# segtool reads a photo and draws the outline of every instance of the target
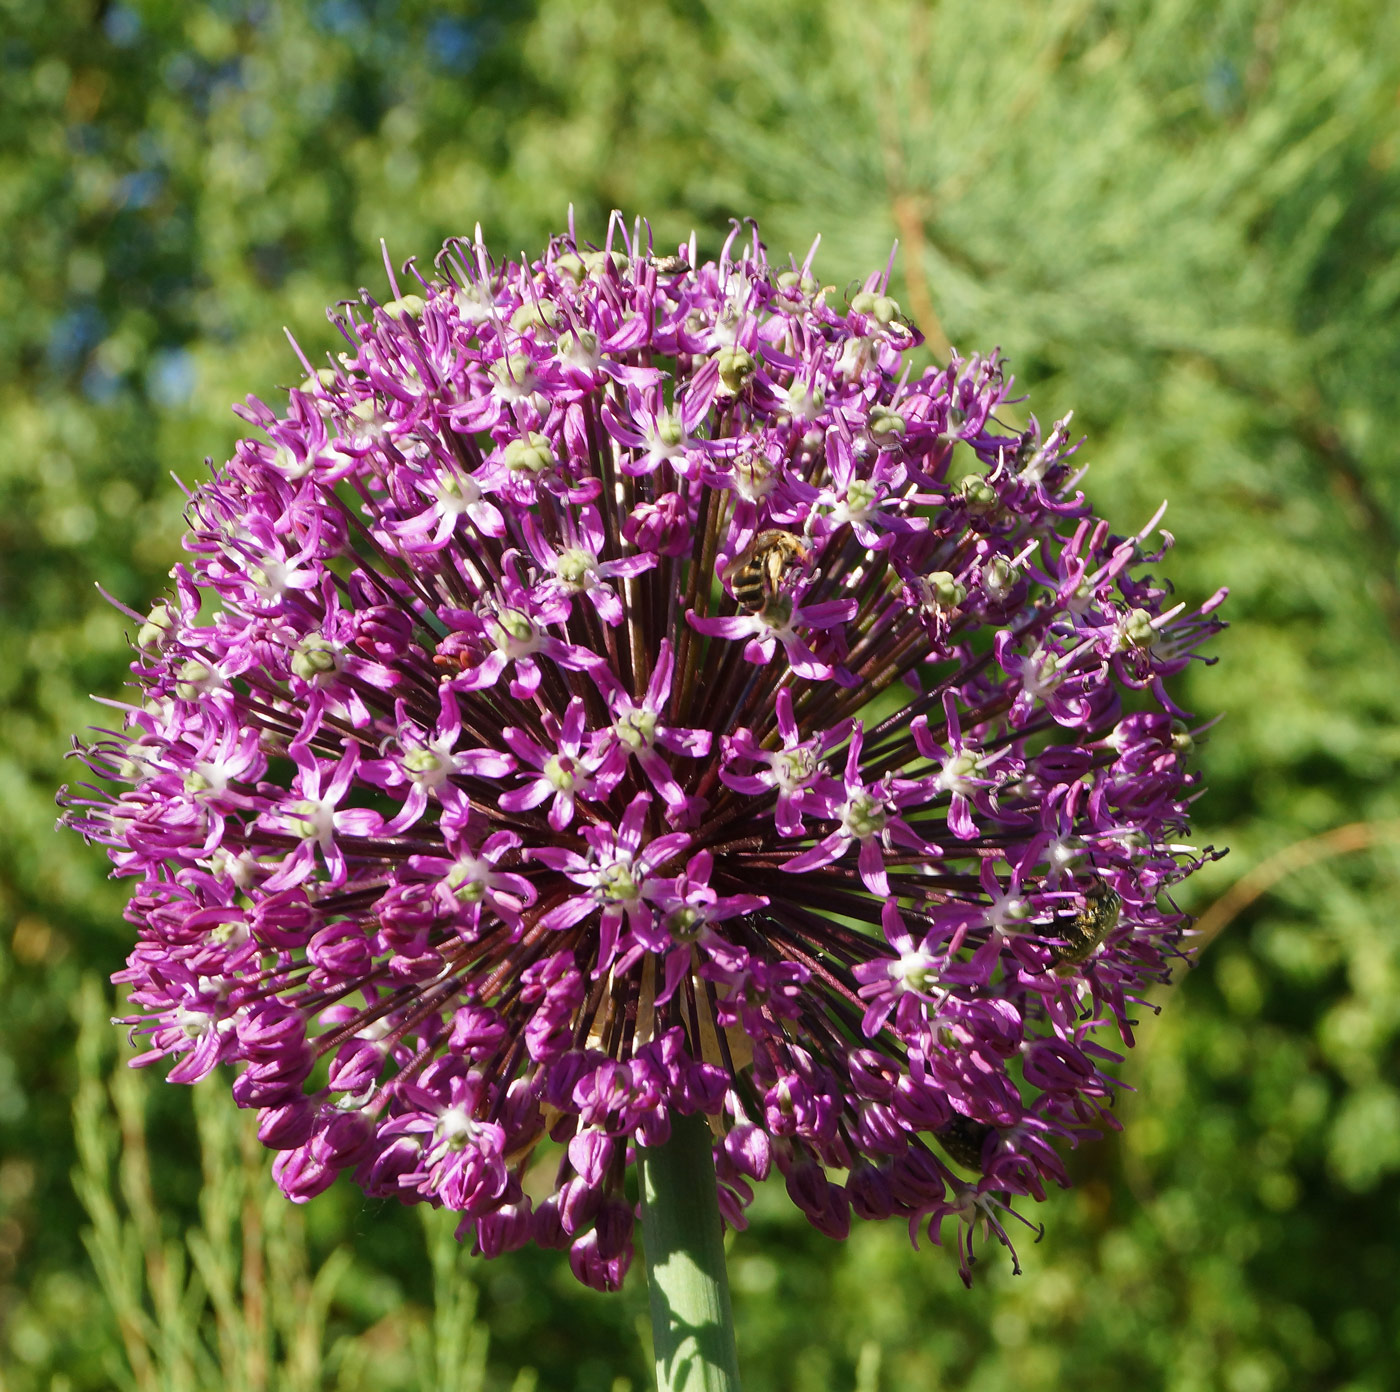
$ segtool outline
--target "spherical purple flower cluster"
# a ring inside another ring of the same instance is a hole
[[[903,359],[920,342],[875,274],[841,305],[805,264],[771,267],[756,236],[732,235],[717,262],[658,255],[614,221],[604,252],[560,237],[537,263],[493,265],[480,241],[452,242],[410,292],[342,307],[345,350],[291,393],[282,416],[252,398],[239,412],[256,431],[189,501],[188,559],[136,635],[136,696],[81,754],[109,787],[66,790],[67,822],[108,847],[140,938],[124,972],[145,1053],[186,1083],[232,1063],[237,1104],[256,1110],[284,1192],[305,1201],[347,1170],[368,1195],[447,1205],[487,1256],[531,1242],[566,1249],[581,1281],[616,1289],[632,1257],[634,1150],[664,1141],[677,1113],[709,1118],[724,1218],[741,1228],[753,1185],[777,1166],[794,1201],[823,1233],[896,1214],[937,1241],[952,1217],[966,1275],[979,1227],[1002,1239],[1011,1198],[1067,1182],[1060,1151],[1104,1129],[1138,993],[1166,976],[1187,925],[1169,890],[1204,858],[1184,842],[1191,732],[1163,686],[1219,621],[1168,600],[1144,532],[1114,537],[1078,492],[1067,420],[1018,432],[1000,415],[1011,385],[996,357],[959,358],[917,376]]]

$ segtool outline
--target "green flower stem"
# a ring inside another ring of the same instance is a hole
[[[639,1149],[642,1201],[642,1227],[649,1288],[658,1392],[739,1392],[738,1368],[709,1128],[703,1116],[673,1116],[671,1138],[662,1146]]]

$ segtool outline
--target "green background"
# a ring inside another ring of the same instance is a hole
[[[1074,407],[1095,506],[1126,532],[1169,497],[1173,579],[1191,604],[1229,583],[1231,627],[1178,693],[1201,716],[1226,712],[1204,749],[1199,839],[1232,848],[1191,887],[1191,908],[1238,907],[1124,1067],[1123,1132],[1072,1157],[1077,1187],[1041,1208],[1045,1240],[1021,1243],[1024,1277],[990,1248],[969,1294],[946,1253],[911,1250],[899,1224],[861,1228],[842,1246],[812,1234],[780,1193],[763,1193],[730,1254],[741,1359],[752,1389],[1376,1389],[1399,1385],[1400,1160],[1397,725],[1400,685],[1400,18],[1384,0],[1051,0],[524,3],[93,3],[0,0],[0,1141],[0,1388],[523,1388],[619,1392],[648,1385],[643,1285],[603,1298],[577,1287],[558,1253],[472,1262],[409,1210],[366,1204],[341,1185],[302,1211],[268,1198],[265,1168],[218,1084],[192,1092],[122,1069],[97,984],[122,963],[130,935],[101,853],[52,828],[68,738],[97,718],[87,693],[118,694],[127,660],[123,621],[92,584],[143,610],[179,553],[181,493],[237,435],[228,403],[299,378],[282,326],[318,355],[334,343],[323,307],[381,279],[380,237],[399,261],[479,224],[497,254],[536,253],[574,205],[581,233],[600,238],[609,208],[645,216],[672,247],[694,227],[712,255],[734,215],[755,215],[776,258],[823,238],[817,271],[837,288],[883,263],[899,238],[895,293],[934,347],[1003,348],[1042,422]]]

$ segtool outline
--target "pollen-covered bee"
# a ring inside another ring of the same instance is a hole
[[[741,610],[756,614],[780,591],[783,581],[792,570],[807,565],[811,558],[811,551],[797,535],[778,529],[768,529],[758,533],[748,547],[726,568],[725,579],[730,583],[734,597]]]
[[[1075,913],[1063,915],[1058,921],[1059,933],[1063,941],[1052,945],[1051,951],[1058,975],[1067,975],[1073,967],[1083,964],[1102,943],[1118,924],[1122,900],[1103,879],[1096,877],[1085,892],[1085,906]]]

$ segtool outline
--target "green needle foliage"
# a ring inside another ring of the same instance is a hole
[[[297,378],[282,324],[316,355],[334,346],[322,307],[380,277],[378,238],[401,260],[481,221],[493,245],[537,249],[574,202],[580,227],[601,233],[608,208],[649,215],[663,243],[697,230],[712,254],[731,215],[757,215],[774,254],[824,238],[817,270],[838,289],[901,242],[896,294],[937,350],[1003,346],[1042,421],[1075,407],[1096,507],[1128,531],[1168,496],[1180,597],[1196,603],[1223,580],[1234,588],[1217,669],[1195,672],[1177,695],[1197,713],[1228,712],[1201,753],[1211,788],[1197,810],[1202,835],[1233,852],[1203,876],[1198,912],[1257,867],[1261,872],[1158,1020],[1145,1011],[1119,1134],[1072,1157],[1078,1188],[1046,1205],[1047,1234],[1017,1280],[991,1256],[966,1295],[949,1261],[875,1228],[829,1244],[761,1196],[729,1255],[742,1368],[754,1388],[910,1389],[1377,1389],[1394,1386],[1400,1159],[1397,706],[1400,683],[1400,391],[1400,16],[1380,0],[1067,0],[913,4],[909,0],[468,4],[0,0],[0,800],[0,1372],[4,1388],[419,1386],[510,1388],[525,1366],[547,1387],[591,1392],[648,1385],[644,1290],[596,1300],[533,1254],[481,1267],[404,1215],[334,1189],[302,1211],[281,1206],[219,1089],[168,1089],[144,1072],[109,1084],[103,1046],[73,1023],[85,979],[117,968],[132,936],[98,854],[50,831],[67,734],[99,718],[86,693],[115,690],[127,658],[122,621],[91,584],[141,609],[178,555],[181,500],[168,472],[190,479],[237,434],[226,404]]]
[[[383,1312],[360,1333],[333,1330],[330,1316],[374,1299],[348,1245],[336,1246],[315,1266],[302,1211],[287,1203],[272,1182],[250,1118],[239,1115],[214,1088],[194,1091],[200,1219],[177,1237],[164,1230],[145,1111],[148,1088],[120,1060],[112,1071],[112,1034],[104,991],[89,977],[76,1004],[78,1082],[73,1113],[78,1162],[72,1183],[90,1224],[83,1236],[111,1319],[102,1359],[109,1386],[141,1392],[190,1392],[219,1387],[287,1392],[397,1388],[425,1392],[484,1392],[489,1331],[475,1320],[477,1294],[448,1214],[423,1210],[422,1225],[431,1271],[431,1309],[380,1297]],[[511,1392],[534,1392],[535,1373],[526,1368],[511,1382]]]

